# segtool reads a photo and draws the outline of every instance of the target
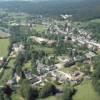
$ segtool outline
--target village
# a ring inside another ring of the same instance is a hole
[[[36,75],[32,74],[32,72],[30,71],[24,71],[25,77],[30,81],[32,85],[42,85],[46,82],[49,81],[48,78],[48,77],[52,80],[58,81],[60,83],[65,83],[69,82],[73,84],[79,84],[87,75],[84,74],[86,73],[79,71],[81,70],[77,70],[73,72],[66,72],[66,73],[60,70],[62,67],[63,66],[67,65],[65,66],[70,67],[74,65],[81,60],[82,57],[79,55],[77,54],[76,56],[75,54],[77,47],[72,49],[71,48],[73,55],[72,53],[72,57],[68,57],[65,55],[66,56],[63,60],[62,57],[55,57],[57,58],[59,63],[55,64],[48,65],[44,64],[39,60],[36,62],[37,66],[37,70],[38,74]],[[90,33],[86,31],[83,29],[77,29],[76,31],[74,27],[72,27],[72,23],[70,19],[73,16],[69,15],[61,15],[62,19],[64,19],[67,25],[66,26],[63,30],[57,25],[57,21],[54,21],[56,22],[48,25],[48,21],[47,24],[45,21],[45,25],[49,30],[50,34],[63,35],[64,37],[63,41],[66,42],[70,41],[72,44],[76,44],[76,46],[78,46],[82,47],[86,46],[87,50],[86,54],[84,54],[85,59],[84,57],[83,61],[88,63],[91,64],[92,62],[92,58],[96,56],[97,54],[95,50],[99,50],[100,48],[100,43],[92,39],[92,33]],[[44,44],[50,45],[57,44],[59,40],[50,40],[46,38],[36,36],[32,36],[27,38],[30,39],[34,42],[32,43],[37,43],[41,45],[41,44],[46,43]],[[8,59],[15,58],[18,54],[20,52],[24,52],[24,45],[20,43],[16,43],[12,45],[12,50],[8,58]],[[20,79],[20,76],[17,75],[17,73],[14,73],[14,75],[12,79],[7,81],[7,85],[8,84],[12,85],[18,83]],[[5,61],[6,60],[2,57],[0,57],[0,66],[4,65]],[[36,25],[28,24],[26,26],[34,27]],[[18,25],[17,26],[20,24],[17,24],[12,23],[10,24],[14,26]],[[23,24],[21,23],[22,26],[26,25],[23,22]],[[2,70],[2,66],[0,70],[1,72]],[[93,68],[91,68],[91,71],[93,71]],[[52,24],[53,24],[54,27],[52,27]],[[8,61],[7,59],[6,61]],[[89,75],[88,77],[90,77]],[[44,25],[44,22],[43,23]],[[45,33],[46,35],[46,32]]]
[[[87,30],[77,27],[72,20],[73,15],[63,15],[63,13],[60,17],[60,20],[56,19],[48,18],[41,16],[30,18],[32,20],[24,20],[24,21],[21,19],[22,22],[16,20],[17,17],[14,19],[15,16],[21,16],[22,18],[23,14],[26,18],[31,16],[23,13],[21,15],[19,14],[12,15],[14,20],[9,21],[9,19],[6,23],[8,26],[6,30],[6,27],[4,31],[1,26],[0,37],[0,39],[9,39],[10,43],[8,44],[10,44],[7,48],[7,52],[3,57],[2,52],[4,51],[0,49],[0,77],[3,77],[3,73],[4,75],[7,69],[8,71],[8,78],[1,78],[0,87],[3,87],[4,85],[5,84],[10,86],[19,88],[20,86],[20,82],[23,78],[27,79],[32,87],[42,87],[46,85],[44,84],[51,82],[57,85],[69,84],[72,86],[77,86],[81,84],[84,80],[91,80],[91,73],[93,73],[95,68],[93,65],[93,59],[99,55],[100,47],[100,42],[92,38],[93,33]],[[20,36],[19,32],[19,30],[17,33],[18,27],[22,28],[21,32],[26,36]],[[19,36],[21,37],[21,41],[19,38],[15,38],[13,35],[12,27],[14,27],[14,33],[16,33],[15,36]],[[12,18],[9,14],[8,19]],[[3,36],[1,35],[4,34]],[[15,40],[12,39],[14,38]],[[24,59],[25,61],[22,60]]]

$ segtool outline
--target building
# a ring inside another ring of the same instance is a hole
[[[96,54],[95,53],[90,51],[91,52],[89,52],[85,54],[86,58],[90,59],[96,56]]]
[[[2,65],[4,61],[4,58],[2,57],[0,57],[0,65]]]

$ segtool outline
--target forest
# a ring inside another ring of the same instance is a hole
[[[23,12],[28,13],[33,15],[37,15],[52,16],[58,16],[62,14],[72,14],[75,21],[76,20],[80,20],[85,21],[83,20],[88,20],[96,18],[99,18],[100,16],[100,0],[80,0],[76,1],[78,0],[73,1],[71,0],[72,1],[67,0],[69,1],[65,0],[49,0],[51,1],[37,2],[33,2],[23,1],[17,2],[19,1],[2,2],[4,1],[0,2],[0,8],[6,9],[6,10],[14,12]]]

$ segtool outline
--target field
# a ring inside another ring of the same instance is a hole
[[[38,32],[43,32],[45,29],[46,28],[42,25],[36,25],[35,30]]]
[[[0,58],[1,56],[5,57],[6,56],[8,52],[9,40],[10,39],[0,39]]]
[[[12,79],[12,75],[14,66],[14,61],[16,60],[13,59],[9,61],[11,62],[8,63],[8,67],[5,69],[4,70],[3,74],[0,80],[0,85],[4,85],[4,82],[5,84],[8,80]]]
[[[100,96],[96,93],[92,85],[91,81],[87,81],[85,82],[84,82],[77,87],[78,90],[73,98],[73,100],[100,100]]]
[[[54,49],[52,48],[42,46],[38,45],[33,45],[34,49],[37,51],[41,51],[41,50],[47,53],[48,54],[53,54],[54,53]]]
[[[25,100],[21,98],[20,95],[16,94],[13,94],[11,98],[13,99],[11,100]]]
[[[95,91],[92,85],[91,81],[85,81],[78,86],[76,87],[77,91],[76,94],[73,96],[73,100],[100,100],[100,96]],[[54,96],[50,96],[50,97],[44,99],[41,99],[41,100],[61,100],[60,97],[59,98]],[[40,99],[39,100],[40,100]]]
[[[95,23],[100,23],[100,19],[93,19],[95,20],[91,20],[90,22]]]

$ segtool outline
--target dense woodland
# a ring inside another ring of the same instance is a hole
[[[62,0],[49,0],[51,1],[39,2],[13,2],[15,1],[9,2],[0,2],[0,8],[3,8],[8,10],[9,11],[20,12],[24,12],[35,15],[39,15],[42,14],[40,15],[51,16],[56,16],[62,14],[72,14],[74,19],[77,20],[86,20],[95,18],[99,18],[100,16],[100,0],[85,0],[73,1],[75,0],[71,1],[73,0],[66,1],[68,0],[63,0],[63,3]]]

